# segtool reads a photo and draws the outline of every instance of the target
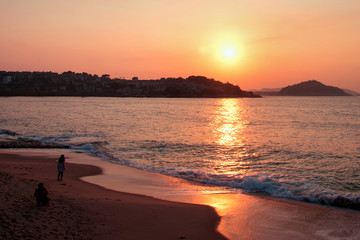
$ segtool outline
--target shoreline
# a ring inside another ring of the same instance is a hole
[[[67,166],[63,181],[57,181],[56,165],[57,155],[37,151],[32,153],[27,150],[17,151],[12,151],[1,149],[0,154],[2,192],[1,221],[2,228],[0,235],[3,239],[205,239],[227,239],[216,230],[220,218],[213,208],[204,205],[188,204],[157,199],[147,196],[114,191],[80,180],[81,177],[92,175],[99,175],[103,172],[99,167],[88,165],[71,163],[67,162]],[[43,182],[49,193],[50,202],[48,206],[36,206],[35,199],[32,195],[38,182]]]
[[[81,177],[86,183],[101,189],[110,189],[116,191],[116,193],[129,192],[137,196],[144,195],[148,196],[152,199],[161,199],[178,202],[195,204],[195,206],[211,206],[213,213],[217,218],[216,223],[221,219],[217,233],[220,237],[213,239],[225,239],[224,235],[230,239],[320,239],[360,239],[360,233],[359,224],[360,220],[360,212],[348,209],[342,209],[326,206],[258,195],[243,194],[238,192],[232,192],[219,187],[206,186],[185,180],[162,175],[102,161],[96,157],[91,156],[84,153],[75,153],[70,150],[58,149],[49,150],[33,149],[13,149],[11,150],[1,150],[0,154],[4,152],[21,153],[29,157],[38,156],[52,157],[55,162],[61,152],[67,156],[67,163],[79,163],[81,167],[85,163],[102,170],[102,174],[94,174],[90,176]],[[203,236],[196,238],[184,236],[164,239],[178,239],[182,237],[186,239],[204,239]],[[67,181],[67,176],[71,170],[67,169],[64,175],[64,181]],[[213,234],[217,224],[211,226]],[[206,217],[203,221],[209,221]],[[115,204],[120,203],[115,200]]]

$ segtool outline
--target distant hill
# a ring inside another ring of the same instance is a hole
[[[345,92],[353,96],[360,96],[360,93],[350,90],[346,89],[343,89]]]
[[[257,90],[255,89],[249,90],[255,94],[263,96],[276,96],[278,95],[280,90],[282,89],[280,88],[264,88]]]
[[[239,86],[228,83],[223,83],[219,81],[201,76],[190,76],[186,79],[182,78],[164,78],[157,80],[139,80],[136,76],[132,80],[120,79],[111,79],[110,75],[106,74],[99,76],[86,73],[77,73],[69,71],[61,74],[50,72],[12,72],[0,71],[0,96],[91,96],[114,97],[141,97],[196,98],[224,98],[261,97],[253,93],[241,90]]]
[[[281,89],[278,95],[283,96],[351,96],[351,94],[347,93],[343,90],[339,88],[325,85],[315,80],[310,80],[293,85],[285,87],[286,88]]]

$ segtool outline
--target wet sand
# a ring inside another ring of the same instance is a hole
[[[196,222],[192,222],[194,216],[199,217],[199,204],[212,206],[221,217],[220,224],[217,229],[229,239],[307,239],[342,239],[351,240],[360,239],[360,213],[356,211],[274,198],[268,196],[244,194],[224,188],[198,184],[188,181],[105,162],[86,154],[80,154],[62,150],[11,150],[12,153],[22,154],[32,158],[38,156],[52,159],[54,169],[58,155],[65,152],[67,163],[88,164],[99,167],[93,169],[92,175],[80,178],[89,183],[90,188],[99,189],[93,184],[117,191],[131,193],[140,195],[125,194],[109,191],[115,196],[111,197],[94,197],[92,192],[85,194],[83,189],[77,189],[68,183],[73,167],[67,169],[64,175],[65,186],[60,184],[51,185],[51,190],[60,191],[56,194],[62,195],[61,187],[66,190],[66,197],[69,191],[79,191],[83,197],[83,202],[79,202],[78,197],[73,197],[71,205],[75,211],[87,205],[91,210],[92,203],[101,204],[109,203],[109,209],[115,209],[114,206],[123,204],[125,196],[134,196],[159,201],[151,197],[167,200],[188,203],[194,203],[193,216],[188,216],[181,219],[174,218],[169,224],[179,225],[182,220],[188,225],[200,231]],[[185,234],[185,231],[178,231],[169,237],[159,238],[148,237],[147,239],[224,239],[221,235],[215,232],[216,223],[219,219],[212,210],[210,214],[199,220],[203,224],[207,223],[212,230],[210,235],[205,235],[205,232],[200,232],[196,235]],[[129,238],[136,227],[144,228],[147,234],[150,230],[145,225],[154,228],[151,217],[146,220],[133,220],[136,224],[129,223],[133,230],[122,230],[123,222],[115,230],[124,231],[121,236],[127,236],[120,239],[144,239],[135,237]],[[115,215],[112,219],[108,215],[115,212],[103,212],[98,220],[98,224],[104,221],[119,221]],[[149,210],[138,204],[137,208],[141,207],[145,212],[162,219],[166,213],[156,210],[150,214],[153,209]],[[105,239],[103,233],[106,228],[102,226],[97,226],[96,235],[97,239]],[[94,218],[94,212],[85,216],[92,222]],[[73,165],[82,168],[91,168],[91,166],[81,165]],[[204,207],[203,211],[208,212],[209,208]],[[163,201],[168,204],[176,204],[171,202]],[[103,169],[100,175],[99,168]],[[145,197],[141,195],[147,195],[151,198]]]

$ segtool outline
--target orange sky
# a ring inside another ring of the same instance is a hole
[[[51,71],[60,73],[64,71],[85,72],[101,75],[110,74],[112,78],[119,77],[130,78],[137,75],[140,79],[157,79],[163,77],[186,77],[190,75],[201,75],[218,80],[238,84],[243,90],[281,87],[307,80],[316,79],[328,85],[360,91],[360,0],[303,0],[299,1],[281,0],[181,0],[133,0],[129,1],[107,0],[18,0],[4,1],[0,0],[0,54],[0,70],[13,71]]]

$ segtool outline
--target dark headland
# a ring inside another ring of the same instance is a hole
[[[340,89],[341,88],[326,85],[318,81],[314,80],[305,81],[297,84],[292,85],[279,89],[271,89],[253,90],[255,94],[263,95],[280,96],[350,96],[357,95],[357,93],[352,91]]]
[[[223,83],[219,81],[201,76],[191,76],[187,78],[164,78],[156,80],[139,80],[136,76],[130,80],[116,78],[112,79],[106,74],[101,76],[93,75],[86,73],[76,73],[69,71],[61,74],[50,72],[12,72],[0,71],[0,96],[88,96],[111,97],[168,97],[191,98],[240,98],[247,97],[251,98],[260,96],[250,92],[241,90],[239,86],[228,83]]]
[[[288,86],[280,90],[279,95],[284,96],[351,96],[343,90],[339,88],[322,84],[322,83],[315,80],[310,80],[308,81],[302,82],[294,85]]]

